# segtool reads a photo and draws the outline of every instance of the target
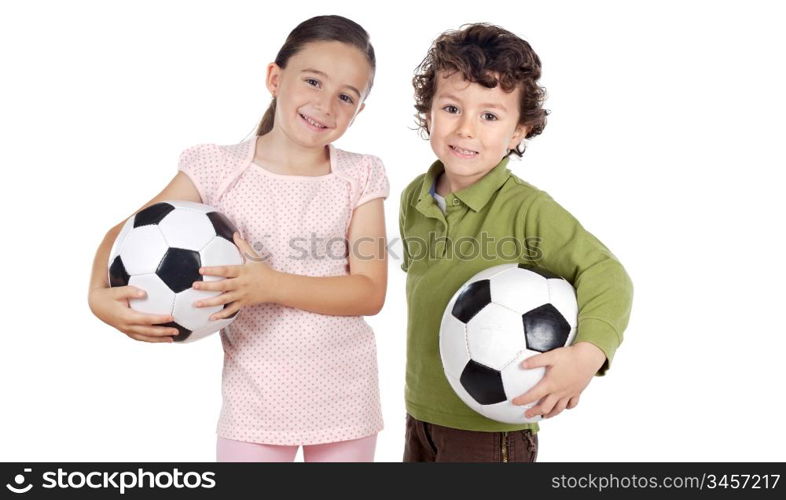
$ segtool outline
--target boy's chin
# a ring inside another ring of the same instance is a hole
[[[451,159],[445,158],[440,158],[446,173],[452,177],[461,178],[481,177],[493,169],[496,165],[490,165],[470,164],[469,162],[462,164],[464,162],[456,162]]]

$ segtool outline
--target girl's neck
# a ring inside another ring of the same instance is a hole
[[[330,173],[330,155],[327,147],[318,147],[314,148],[304,147],[295,143],[287,138],[284,133],[275,128],[268,133],[257,138],[254,162],[275,173],[287,175],[312,176],[324,175]]]

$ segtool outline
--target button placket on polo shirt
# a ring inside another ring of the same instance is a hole
[[[451,245],[453,245],[453,250],[452,255],[455,255],[457,249],[455,248],[458,225],[463,218],[466,212],[469,208],[453,193],[450,193],[446,198],[446,211],[445,215],[446,221],[446,235]],[[447,248],[446,246],[443,256],[447,256]]]
[[[433,258],[441,258],[446,254],[447,248],[447,244],[442,244],[442,251],[437,253],[440,238],[446,238],[448,234],[448,223],[445,215],[437,205],[435,200],[429,196],[431,199],[426,200],[422,197],[418,199],[416,207],[421,214],[430,219],[435,220],[434,226],[435,230],[431,231],[427,236],[426,245],[431,243],[433,234],[434,250]],[[432,248],[428,246],[427,251],[426,258],[432,260]]]

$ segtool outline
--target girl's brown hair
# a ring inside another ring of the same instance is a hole
[[[274,62],[281,68],[285,68],[290,58],[299,52],[308,43],[320,41],[338,41],[358,48],[366,57],[371,69],[371,74],[366,94],[370,91],[373,81],[375,70],[375,55],[373,47],[370,42],[368,33],[358,24],[351,20],[337,15],[327,15],[310,18],[294,28],[279,51]],[[273,98],[257,128],[256,135],[261,136],[272,130],[276,107],[276,99]]]
[[[441,72],[449,74],[460,72],[467,81],[476,83],[492,89],[499,84],[506,93],[520,87],[519,124],[527,127],[527,138],[534,137],[543,131],[549,111],[542,108],[546,95],[546,88],[538,86],[537,82],[541,75],[541,64],[539,58],[528,42],[500,27],[483,23],[464,25],[461,29],[444,32],[434,41],[425,58],[417,68],[414,78],[416,118],[419,129],[428,136],[426,114],[430,111],[438,77]],[[522,156],[525,148],[520,145],[509,152]]]

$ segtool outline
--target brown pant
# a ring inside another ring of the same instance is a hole
[[[538,435],[529,430],[498,432],[485,432],[461,430],[420,421],[407,414],[404,457],[403,462],[535,462],[538,448]]]

